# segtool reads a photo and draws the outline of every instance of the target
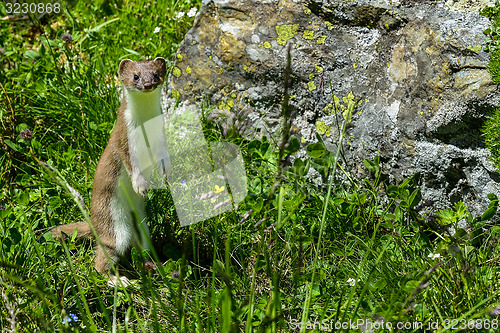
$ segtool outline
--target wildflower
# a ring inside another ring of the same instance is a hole
[[[352,278],[349,278],[347,281],[347,283],[351,286],[355,286],[356,283],[360,281],[360,279],[356,280]]]
[[[21,138],[25,140],[27,140],[31,139],[33,133],[30,129],[26,129],[20,132],[20,134]]]
[[[178,12],[176,16],[177,19],[180,19],[185,16],[185,13],[181,11],[182,12]]]
[[[79,320],[79,318],[74,314],[71,313],[63,319],[62,323],[65,324],[72,322],[78,322]]]
[[[187,182],[184,180],[181,181],[181,186],[186,189],[187,189]]]
[[[433,259],[431,260],[438,259],[442,256],[438,253],[434,254],[435,253],[429,253],[428,258]]]
[[[195,7],[191,8],[187,13],[187,16],[190,17],[194,17],[196,14],[197,13],[197,9]]]
[[[71,34],[67,33],[63,33],[60,37],[64,42],[69,43],[73,42],[73,38]]]
[[[215,192],[216,194],[221,192],[224,191],[225,187],[224,186],[220,187],[217,185],[215,185]]]
[[[152,32],[155,33],[155,34],[160,32],[161,28],[160,30],[160,27],[155,27],[154,31]]]

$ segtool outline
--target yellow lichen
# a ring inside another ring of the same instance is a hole
[[[481,52],[482,48],[482,46],[481,45],[477,45],[473,46],[474,45],[469,45],[467,48],[467,49],[472,51],[476,53],[477,53]]]
[[[316,124],[316,131],[321,135],[326,135],[328,138],[330,135],[330,131],[332,127],[330,126],[326,126],[324,121],[317,121]]]
[[[180,53],[176,55],[178,61],[181,62],[183,61],[183,57]]]
[[[309,91],[312,91],[316,89],[316,87],[314,81],[310,81],[307,83]]]
[[[192,70],[191,67],[187,66],[186,68],[186,72],[187,74],[191,74]]]
[[[177,78],[179,78],[181,76],[182,72],[180,68],[176,67],[175,66],[172,70],[172,74]]]
[[[310,75],[309,73],[309,80],[310,80],[314,79],[315,75],[311,73]]]
[[[328,30],[332,30],[335,26],[330,22],[329,21],[325,21],[325,26],[326,26]]]
[[[314,31],[310,30],[305,30],[302,37],[307,40],[314,39]]]
[[[223,74],[224,73],[224,69],[222,68],[223,67],[219,68],[219,74]]]
[[[249,66],[245,65],[244,64],[243,69],[245,72],[248,71],[248,67]]]
[[[234,106],[234,100],[231,98],[230,97],[227,101],[226,105],[230,108],[233,108]]]
[[[192,45],[196,45],[197,43],[196,39],[195,41],[194,39],[192,42]]]
[[[323,36],[319,36],[316,42],[317,42],[318,46],[320,44],[324,44],[327,37],[326,35],[321,35]]]
[[[317,65],[315,65],[315,70],[320,73],[321,71],[322,73],[323,69],[321,66]]]
[[[172,91],[172,97],[177,100],[180,99],[180,92],[174,89]]]
[[[305,143],[308,141],[303,137],[301,137],[301,143]]]
[[[299,26],[299,24],[293,24],[295,25],[287,24],[289,25],[276,26],[276,31],[278,35],[277,42],[280,45],[286,45],[286,42],[290,39],[294,37],[297,33]]]
[[[271,48],[271,44],[270,43],[266,41],[267,42],[264,42],[263,46],[265,46],[263,47],[267,49]]]
[[[305,9],[304,12],[306,15],[310,15],[311,14],[311,10],[309,9]]]

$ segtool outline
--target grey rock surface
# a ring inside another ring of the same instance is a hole
[[[279,134],[284,71],[286,60],[286,43],[291,44],[293,81],[291,88],[292,102],[295,112],[293,134],[299,137],[303,146],[316,141],[315,133],[319,133],[328,144],[334,147],[338,139],[340,116],[334,107],[336,95],[340,101],[350,94],[361,101],[346,138],[345,155],[354,176],[361,176],[365,171],[362,160],[380,154],[383,169],[394,184],[415,173],[419,173],[423,197],[435,201],[438,209],[462,199],[474,212],[482,212],[487,205],[486,193],[499,193],[499,181],[481,137],[480,130],[490,110],[499,103],[499,94],[487,71],[488,55],[481,51],[485,38],[483,32],[491,23],[477,13],[479,9],[492,3],[486,0],[435,1],[423,0],[295,0],[273,1],[235,0],[206,0],[191,29],[180,47],[176,63],[169,78],[168,95],[190,103],[208,100],[219,108],[236,114],[245,113],[246,126],[242,131],[247,137]]]

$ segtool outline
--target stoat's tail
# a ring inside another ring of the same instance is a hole
[[[50,231],[54,236],[56,238],[60,239],[61,237],[66,238],[65,234],[66,235],[71,237],[76,229],[77,231],[77,238],[89,238],[93,236],[92,230],[87,222],[80,222],[76,223],[61,225],[54,228]]]

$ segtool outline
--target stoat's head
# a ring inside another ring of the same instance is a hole
[[[125,59],[120,62],[118,73],[121,80],[125,88],[130,91],[150,92],[160,87],[164,81],[166,73],[166,62],[164,58],[159,57],[151,61],[133,61],[129,59]]]

